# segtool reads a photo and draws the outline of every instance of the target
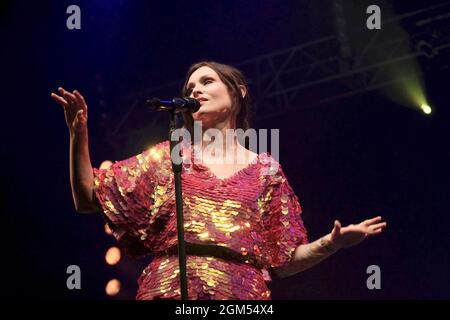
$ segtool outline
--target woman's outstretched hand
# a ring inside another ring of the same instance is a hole
[[[76,90],[71,93],[67,91],[61,87],[58,88],[59,95],[52,93],[51,94],[52,99],[61,105],[64,109],[66,123],[69,129],[70,133],[80,133],[86,131],[87,127],[87,105],[82,95]]]
[[[335,221],[333,231],[332,229],[330,240],[330,245],[337,249],[341,248],[345,248],[356,245],[360,243],[368,237],[380,234],[386,226],[386,222],[381,222],[382,218],[379,216],[374,218],[366,220],[358,224],[351,224],[343,228],[338,220]]]

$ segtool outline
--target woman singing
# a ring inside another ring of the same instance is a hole
[[[194,121],[201,121],[203,136],[190,147],[182,147],[183,167],[182,171],[188,290],[189,299],[271,299],[271,294],[265,282],[271,278],[291,276],[313,266],[341,249],[356,245],[368,237],[380,234],[386,226],[380,216],[344,227],[336,220],[330,233],[310,243],[302,219],[301,206],[280,165],[267,153],[256,154],[243,147],[237,139],[224,139],[220,147],[210,148],[211,141],[205,132],[209,129],[217,129],[225,138],[227,129],[248,129],[249,92],[247,83],[240,71],[230,66],[212,62],[201,62],[190,66],[183,89],[183,96],[197,99],[202,106],[194,114],[184,114],[186,128],[191,131]],[[134,255],[151,254],[154,258],[140,275],[137,299],[181,299],[180,295],[174,186],[168,140],[163,142],[135,156],[100,169],[92,168],[88,150],[87,105],[79,91],[69,92],[59,87],[59,95],[52,93],[52,98],[63,106],[70,135],[70,177],[75,209],[80,213],[102,212],[114,235],[128,253]]]

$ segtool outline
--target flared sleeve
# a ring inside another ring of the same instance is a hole
[[[138,256],[151,253],[154,248],[155,242],[158,237],[158,233],[162,228],[160,208],[170,195],[167,191],[172,180],[170,168],[170,157],[168,149],[168,141],[159,144],[137,155],[122,161],[117,161],[107,169],[100,169],[94,168],[94,193],[102,209],[103,217],[112,231],[114,236],[122,245],[126,253],[133,256]]]
[[[277,169],[276,173],[268,176],[269,182],[265,192],[260,199],[260,203],[265,208],[263,216],[263,221],[265,232],[266,253],[271,268],[284,266],[291,261],[294,251],[299,245],[308,243],[307,231],[302,220],[302,209],[298,198],[291,187],[282,169],[280,164],[277,163]]]

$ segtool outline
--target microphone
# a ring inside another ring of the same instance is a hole
[[[188,112],[193,113],[199,110],[200,106],[199,101],[193,98],[178,98],[176,97],[172,99],[162,99],[156,98],[148,99],[145,104],[153,109],[157,111],[165,111],[177,113],[184,112]]]

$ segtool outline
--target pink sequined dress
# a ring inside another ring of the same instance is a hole
[[[301,216],[301,207],[280,166],[268,153],[261,153],[246,167],[227,179],[218,178],[204,165],[189,161],[183,164],[182,178],[183,186],[185,238],[186,243],[188,290],[189,299],[231,299],[238,300],[271,299],[271,293],[267,286],[266,270],[285,265],[289,262],[296,247],[309,241]],[[151,254],[154,258],[143,271],[138,281],[139,287],[136,299],[180,299],[175,199],[169,148],[169,142],[165,141],[138,155],[115,163],[108,169],[94,169],[96,196],[103,209],[103,215],[127,253],[134,255]]]

